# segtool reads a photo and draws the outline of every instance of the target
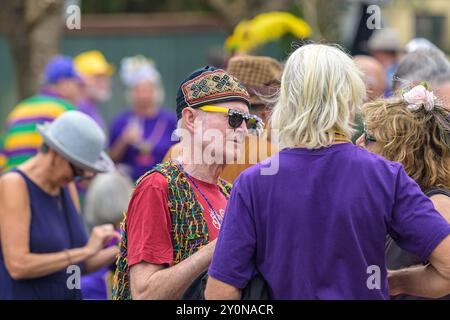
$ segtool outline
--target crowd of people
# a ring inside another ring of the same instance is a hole
[[[3,143],[4,168],[0,181],[0,299],[395,299],[448,298],[450,294],[450,106],[450,62],[444,53],[425,39],[414,39],[402,50],[393,30],[382,29],[367,43],[371,56],[349,56],[339,46],[309,43],[296,48],[284,63],[265,56],[237,55],[231,58],[224,69],[210,65],[195,70],[182,81],[174,100],[176,111],[162,107],[165,95],[161,75],[151,60],[141,55],[123,58],[119,72],[127,91],[129,107],[115,117],[108,127],[98,107],[111,97],[111,77],[116,70],[99,51],[87,51],[73,58],[66,56],[53,57],[46,68],[40,93],[19,103],[8,115]],[[77,267],[82,274],[79,286],[68,286],[68,268]]]

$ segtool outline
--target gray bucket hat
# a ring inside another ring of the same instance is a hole
[[[106,139],[105,135],[96,122],[87,115],[78,111],[67,111],[50,123],[36,126],[48,147],[76,166],[88,170],[98,173],[112,171],[114,168],[114,164],[107,154],[103,150],[106,145]]]

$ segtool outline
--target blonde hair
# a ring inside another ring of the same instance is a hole
[[[450,190],[450,123],[448,119],[449,113],[440,106],[435,105],[432,111],[427,111],[422,106],[419,110],[413,111],[407,108],[408,103],[399,97],[372,102],[365,104],[362,109],[362,114],[369,132],[378,142],[374,147],[374,151],[389,160],[401,163],[410,177],[415,180],[424,192],[434,187],[442,188]]]
[[[280,144],[284,147],[293,147],[302,145],[313,149],[331,145],[335,139],[336,130],[350,138],[354,131],[352,122],[356,107],[360,106],[365,98],[366,90],[361,73],[352,59],[338,47],[320,44],[309,44],[295,50],[288,59],[282,77],[278,100],[273,110],[271,118],[271,127],[278,130]]]

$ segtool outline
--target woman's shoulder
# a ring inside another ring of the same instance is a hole
[[[0,187],[15,188],[19,188],[24,187],[26,186],[26,182],[25,178],[21,173],[16,170],[11,170],[2,174],[0,178]]]
[[[1,175],[0,180],[0,202],[7,203],[7,202],[20,204],[22,205],[28,203],[27,183],[24,176],[22,176],[18,171],[9,171]]]
[[[450,223],[450,196],[446,193],[437,193],[435,194],[430,196],[430,200],[431,200],[436,210]]]

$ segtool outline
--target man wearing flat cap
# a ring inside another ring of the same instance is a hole
[[[139,179],[128,208],[127,214],[123,224],[123,239],[115,277],[114,299],[178,299],[193,281],[209,266],[232,185],[219,178],[228,158],[238,159],[244,137],[249,130],[261,124],[258,118],[249,114],[250,96],[242,84],[222,69],[208,66],[195,71],[181,83],[177,97],[178,132],[182,152],[179,158],[158,165]],[[207,136],[213,136],[213,142],[208,141]]]

